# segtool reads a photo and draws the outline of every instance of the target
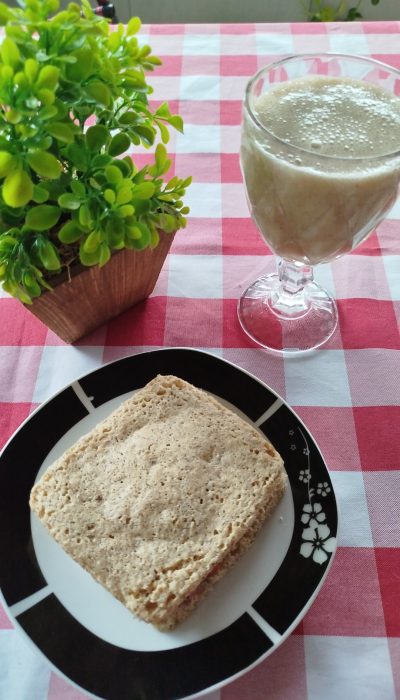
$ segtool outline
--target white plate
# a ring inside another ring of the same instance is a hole
[[[56,669],[79,687],[94,696],[108,700],[174,700],[197,697],[226,684],[261,661],[284,641],[305,614],[318,592],[330,566],[336,546],[338,514],[332,483],[318,447],[296,414],[268,387],[241,369],[210,354],[194,350],[174,348],[135,355],[104,366],[73,383],[37,409],[6,445],[0,459],[0,558],[5,564],[0,574],[0,588],[9,616]],[[260,532],[253,546],[182,625],[172,632],[164,633],[137,619],[62,550],[28,508],[30,488],[46,468],[73,443],[157,374],[176,374],[220,398],[266,434],[284,459],[290,483],[281,503]]]

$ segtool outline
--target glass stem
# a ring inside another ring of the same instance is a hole
[[[313,282],[313,270],[312,266],[297,262],[281,259],[278,265],[278,270],[279,284],[275,293],[271,295],[270,305],[272,310],[277,316],[291,319],[298,318],[305,315],[310,308],[310,304],[307,293],[307,286]]]

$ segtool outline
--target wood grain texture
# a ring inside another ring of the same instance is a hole
[[[95,267],[85,268],[78,274],[62,282],[33,301],[32,305],[26,308],[67,343],[72,343],[135,304],[147,298],[153,290],[175,234],[166,234],[160,231],[160,243],[155,249],[148,248],[142,251],[126,250],[117,252],[103,268]]]

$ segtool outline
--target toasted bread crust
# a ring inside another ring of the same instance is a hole
[[[256,532],[283,495],[286,477],[281,458],[271,444],[252,426],[204,392],[175,377],[159,375],[80,440],[49,468],[32,490],[30,502],[31,507],[61,546],[99,582],[137,616],[163,629],[170,629],[184,618],[253,540]]]

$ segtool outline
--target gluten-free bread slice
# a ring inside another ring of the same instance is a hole
[[[158,376],[82,438],[51,466],[32,489],[30,503],[32,509],[67,553],[138,617],[163,629],[171,629],[187,615],[215,582],[251,543],[258,529],[282,497],[287,482],[282,460],[271,444],[256,429],[204,392],[173,376]]]

